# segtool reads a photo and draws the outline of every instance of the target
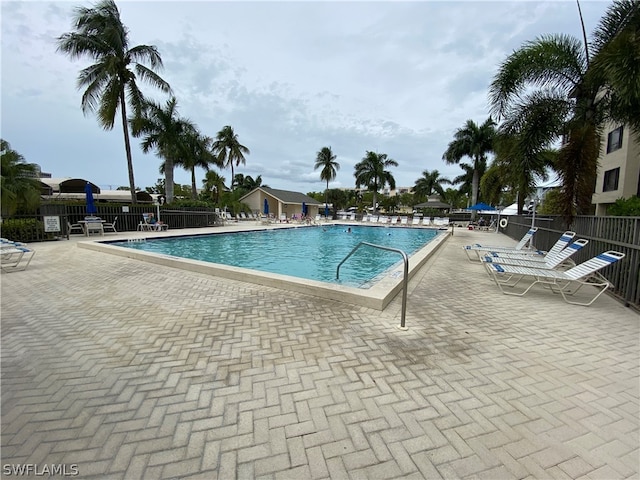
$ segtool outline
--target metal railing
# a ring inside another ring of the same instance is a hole
[[[403,257],[404,266],[403,283],[402,309],[401,312],[401,322],[399,328],[403,330],[408,329],[405,325],[406,310],[408,283],[408,257],[405,252],[399,249],[379,245],[366,242],[361,242],[355,246],[347,256],[338,264],[336,272],[336,279],[339,280],[339,274],[340,268],[346,261],[349,258],[362,246],[367,246],[393,252],[398,253]]]

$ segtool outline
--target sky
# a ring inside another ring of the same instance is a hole
[[[323,192],[326,186],[314,164],[318,150],[330,146],[341,168],[329,188],[354,188],[354,166],[370,151],[386,154],[399,165],[390,169],[398,187],[412,187],[425,170],[437,170],[449,180],[463,174],[459,165],[447,165],[441,158],[458,129],[470,119],[479,124],[489,118],[488,88],[502,61],[525,42],[546,34],[560,33],[582,38],[578,9],[575,0],[535,1],[328,1],[322,2],[300,1],[117,1],[122,21],[129,30],[130,45],[156,45],[165,66],[159,73],[171,86],[181,115],[195,123],[203,134],[213,137],[226,125],[232,126],[240,142],[251,150],[245,161],[234,172],[261,178],[265,186],[302,192]],[[56,50],[56,37],[71,31],[74,8],[96,2],[66,1],[1,1],[1,137],[26,159],[54,177],[84,178],[106,190],[129,185],[122,127],[118,121],[112,131],[103,131],[94,115],[83,115],[77,81],[79,71],[92,63],[89,59],[72,60]],[[153,187],[159,178],[160,158],[153,152],[143,153],[136,138],[131,138],[136,187]],[[587,32],[591,33],[611,2],[581,0],[581,6]],[[141,81],[137,82],[145,94],[163,104],[169,97]],[[190,185],[190,173],[179,167],[175,169],[175,183]],[[231,170],[213,168],[230,183]],[[198,188],[202,185],[204,170],[196,170]]]

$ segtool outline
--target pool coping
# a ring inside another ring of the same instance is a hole
[[[137,250],[110,244],[116,241],[130,241],[134,242],[154,239],[169,238],[165,234],[161,236],[140,236],[110,240],[84,241],[78,243],[78,247],[179,269],[266,286],[312,295],[329,300],[333,300],[367,307],[382,311],[402,289],[403,285],[402,279],[404,267],[402,263],[389,270],[372,286],[366,289],[299,278],[291,276],[208,262]],[[451,230],[440,230],[438,235],[429,243],[409,257],[409,279],[420,269],[433,254],[451,235]],[[226,231],[209,232],[171,235],[173,237],[206,235],[230,233]],[[246,231],[260,231],[269,228],[256,227]],[[313,228],[315,227],[298,226],[294,228]]]

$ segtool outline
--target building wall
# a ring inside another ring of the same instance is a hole
[[[605,128],[601,149],[595,190],[592,201],[596,208],[596,215],[603,216],[607,214],[607,207],[620,198],[628,198],[639,194],[640,184],[640,144],[637,140],[637,136],[627,126],[622,126],[622,138],[620,142],[616,142],[618,137],[616,131],[621,125],[608,124]]]

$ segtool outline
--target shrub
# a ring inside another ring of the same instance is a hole
[[[44,222],[34,218],[28,218],[24,219],[7,219],[3,220],[1,229],[2,237],[7,238],[13,241],[17,241],[27,243],[40,240],[45,237],[44,226]]]
[[[640,216],[640,197],[635,196],[625,199],[620,198],[616,200],[614,204],[608,207],[607,211],[608,215],[615,216]]]

